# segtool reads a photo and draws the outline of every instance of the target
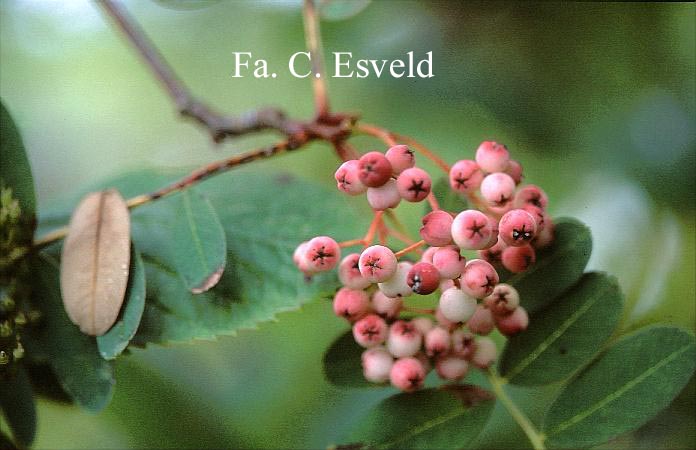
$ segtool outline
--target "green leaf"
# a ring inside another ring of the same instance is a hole
[[[610,337],[620,318],[623,301],[623,297],[616,279],[601,273],[587,273],[568,291],[561,295],[548,307],[532,315],[528,329],[510,338],[507,343],[500,360],[500,373],[512,383],[522,385],[542,385],[562,380],[589,361]]]
[[[378,387],[379,385],[366,381],[363,375],[361,360],[361,356],[364,349],[356,343],[351,331],[349,330],[335,340],[323,356],[323,367],[325,376],[329,382],[337,386],[350,387]]]
[[[111,399],[114,382],[112,366],[99,355],[95,339],[81,333],[78,327],[71,323],[64,310],[60,295],[58,272],[57,264],[44,255],[32,259],[32,270],[36,278],[32,293],[33,303],[41,310],[42,322],[39,327],[28,329],[26,342],[27,354],[46,357],[65,391],[81,406],[91,411],[98,411],[105,407]]]
[[[145,264],[147,284],[146,304],[141,323],[132,343],[142,345],[152,342],[184,341],[196,338],[209,339],[221,334],[234,334],[238,329],[253,328],[260,322],[274,319],[279,312],[297,309],[302,304],[318,298],[333,295],[338,285],[335,271],[317,275],[308,283],[292,262],[293,251],[299,243],[317,235],[330,235],[338,241],[353,238],[363,232],[367,219],[359,219],[337,192],[281,174],[267,173],[252,171],[241,170],[208,180],[196,189],[205,195],[218,213],[227,241],[226,268],[218,284],[206,293],[192,295],[171,257],[171,247],[181,243],[171,241],[168,227],[173,215],[180,212],[180,200],[174,195],[133,211],[131,220],[133,241],[140,252]],[[141,171],[101,185],[117,188],[127,197],[159,188],[180,177],[165,177],[149,171]]]
[[[15,440],[22,447],[28,447],[34,439],[36,428],[36,410],[33,395],[32,388],[26,373],[23,367],[19,366],[13,373],[8,373],[0,374],[0,409],[4,414],[6,420],[12,430]]]
[[[123,352],[135,334],[139,326],[144,309],[145,303],[146,284],[145,277],[145,268],[140,255],[135,248],[131,245],[131,253],[128,285],[126,290],[125,301],[117,321],[108,332],[101,336],[97,336],[97,343],[99,351],[102,357],[106,359],[114,359]]]
[[[493,409],[494,403],[492,395],[479,387],[468,385],[462,385],[438,389],[427,389],[411,393],[402,393],[385,399],[363,417],[349,437],[349,441],[358,443],[366,447],[389,448],[415,448],[426,449],[463,448],[481,432]]]
[[[592,241],[590,231],[585,225],[575,219],[567,218],[562,218],[557,221],[555,231],[555,239],[552,245],[537,254],[537,262],[525,272],[507,277],[501,275],[501,281],[514,285],[519,292],[522,304],[530,314],[541,309],[573,285],[580,278],[589,259],[592,248]]]
[[[441,209],[450,212],[458,213],[468,208],[468,204],[465,198],[460,194],[452,189],[449,184],[448,178],[444,177],[440,177],[433,185],[432,191]],[[425,208],[426,213],[432,211],[430,205],[426,202]]]
[[[320,14],[323,19],[336,21],[348,19],[358,14],[366,8],[370,4],[371,0],[320,0],[319,5]]]
[[[147,242],[146,250],[155,248],[157,254],[161,256],[164,262],[172,267],[182,279],[187,289],[194,293],[205,292],[218,282],[226,264],[227,250],[225,234],[218,216],[209,199],[193,190],[188,190],[169,198],[148,206],[148,220],[139,222],[139,230],[133,235]],[[227,209],[233,205],[225,205]]]
[[[680,328],[665,326],[651,326],[639,330],[619,340],[596,361],[586,369],[563,390],[548,412],[543,429],[547,437],[549,446],[560,447],[587,447],[602,443],[622,433],[638,428],[667,406],[688,382],[696,366],[696,340],[692,334]]]
[[[14,198],[18,199],[25,219],[33,221],[36,210],[36,201],[33,180],[30,166],[20,134],[12,118],[2,102],[0,102],[0,186],[4,184],[12,189]]]

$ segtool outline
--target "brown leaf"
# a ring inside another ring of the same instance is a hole
[[[63,245],[61,265],[61,292],[66,311],[72,322],[79,326],[83,333],[96,336],[104,334],[116,321],[124,299],[128,278],[128,271],[130,259],[130,220],[127,206],[121,195],[115,190],[90,193],[83,199],[74,212],[70,222],[68,234]]]

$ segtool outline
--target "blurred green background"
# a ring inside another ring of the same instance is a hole
[[[527,181],[544,186],[551,198],[551,214],[576,216],[590,225],[596,242],[589,267],[617,275],[627,297],[622,330],[661,320],[695,330],[695,258],[696,58],[694,4],[646,4],[375,1],[354,18],[322,24],[326,51],[352,51],[356,57],[387,59],[434,51],[434,79],[330,79],[331,104],[338,110],[361,111],[365,120],[411,135],[435,149],[448,161],[471,157],[479,141],[492,138],[506,143],[525,168]],[[113,403],[98,416],[41,400],[36,448],[199,447],[323,447],[334,442],[355,416],[393,390],[345,391],[326,385],[321,372],[321,353],[347,326],[332,315],[328,302],[315,302],[296,312],[280,314],[277,321],[216,341],[137,350],[117,361],[117,387]],[[41,210],[46,211],[81,186],[138,167],[190,167],[272,141],[272,134],[248,137],[214,146],[203,129],[177,118],[172,104],[128,45],[90,1],[4,0],[0,4],[0,95],[21,129],[33,168]],[[293,78],[281,69],[277,79],[231,78],[234,51],[249,51],[283,68],[290,54],[304,49],[299,1],[211,1],[205,9],[190,9],[190,2],[139,1],[125,3],[192,91],[220,110],[236,113],[264,105],[279,105],[298,118],[313,114],[310,81]],[[609,444],[613,448],[693,448],[696,444],[694,380],[671,407],[644,427]],[[328,147],[318,144],[303,152],[256,165],[257,171],[288,170],[330,187],[337,161]],[[481,442],[500,447],[526,445],[517,428],[497,409],[498,426],[488,427]],[[521,389],[512,392],[536,417],[544,401]],[[418,218],[412,208],[405,219],[414,229]],[[356,142],[364,150],[377,143],[360,137]]]

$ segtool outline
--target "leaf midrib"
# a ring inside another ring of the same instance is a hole
[[[593,405],[593,406],[561,423],[548,432],[548,436],[555,435],[564,430],[582,421],[603,407],[615,400],[653,374],[659,369],[672,361],[693,346],[693,344],[687,344],[661,360],[656,364],[650,367],[640,375],[626,383],[620,388]]]
[[[582,307],[578,309],[558,328],[538,345],[535,350],[526,357],[505,376],[506,379],[511,380],[525,369],[542,354],[576,322],[583,315],[606,293],[610,289],[605,289],[599,292],[603,295],[590,296],[591,301],[586,302]]]
[[[439,416],[424,423],[419,426],[415,427],[410,431],[401,435],[395,440],[380,444],[375,448],[382,449],[389,448],[399,443],[406,441],[435,427],[443,424],[449,421],[453,420],[466,413],[467,409],[461,409],[457,408],[448,414]]]
[[[190,201],[190,197],[188,193],[184,191],[183,195],[184,203],[184,207],[188,224],[197,253],[202,266],[206,274],[209,274],[211,271],[207,263],[201,240],[198,235],[198,231],[192,212]]]

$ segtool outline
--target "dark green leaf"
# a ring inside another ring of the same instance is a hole
[[[326,352],[323,357],[323,365],[324,373],[328,381],[333,384],[338,386],[353,387],[375,387],[379,385],[366,381],[363,375],[361,360],[361,354],[365,350],[356,343],[351,331],[349,330],[334,341]]]
[[[5,418],[13,433],[15,441],[23,447],[29,446],[32,442],[35,436],[36,424],[36,412],[32,389],[26,373],[23,367],[19,366],[14,370],[8,370],[6,373],[0,374],[0,409],[4,414]]]
[[[106,359],[113,359],[121,354],[135,334],[140,323],[145,304],[146,285],[145,284],[145,268],[139,253],[131,245],[131,253],[128,286],[126,291],[125,300],[118,319],[111,329],[106,334],[97,337],[97,343],[101,356]]]
[[[36,210],[36,204],[33,180],[29,163],[20,134],[12,118],[4,105],[0,101],[0,186],[4,184],[12,189],[14,198],[18,199],[23,213],[26,218],[33,220]]]
[[[555,231],[555,239],[552,245],[537,254],[537,262],[526,271],[506,278],[501,276],[502,281],[514,285],[519,292],[522,304],[530,314],[541,309],[556,298],[574,284],[580,278],[589,259],[592,248],[592,241],[590,231],[585,225],[575,219],[563,218],[557,221]]]
[[[371,0],[320,0],[319,5],[319,10],[322,18],[324,19],[337,21],[347,19],[356,15],[362,11],[370,4]]]
[[[548,307],[532,315],[528,329],[524,332],[514,336],[508,340],[500,361],[500,373],[512,383],[523,385],[536,385],[552,383],[564,379],[591,359],[611,335],[617,324],[620,317],[623,301],[619,285],[615,279],[601,273],[587,273],[568,291],[561,295]]]
[[[445,211],[458,213],[468,208],[468,204],[465,198],[450,187],[448,178],[442,177],[434,183],[432,190],[433,193],[438,202],[440,208]],[[431,211],[430,205],[426,201],[425,210],[426,208],[426,213]]]
[[[73,400],[65,391],[61,385],[51,366],[47,362],[25,361],[25,367],[26,371],[32,385],[34,392],[37,396],[42,396],[54,402],[66,404],[72,404]],[[29,355],[30,359],[36,355]]]
[[[587,368],[564,389],[549,410],[543,428],[551,447],[587,447],[602,443],[620,434],[637,428],[654,416],[669,404],[688,382],[696,365],[696,340],[691,333],[675,327],[661,326],[651,326],[639,330],[619,340],[596,361]]]
[[[417,448],[426,449],[463,448],[480,433],[489,417],[495,403],[491,394],[476,386],[466,385],[441,389],[427,389],[411,393],[402,393],[385,399],[361,419],[349,438],[350,442],[360,443],[367,447],[390,448]]]
[[[28,355],[41,355],[47,358],[65,391],[81,406],[92,411],[98,411],[105,407],[110,400],[114,383],[112,366],[99,355],[95,339],[80,332],[78,327],[71,323],[64,309],[60,296],[58,276],[58,269],[55,263],[43,255],[32,259],[32,270],[37,279],[32,291],[33,304],[38,306],[42,314],[42,323],[38,328],[29,328],[25,343]]]

